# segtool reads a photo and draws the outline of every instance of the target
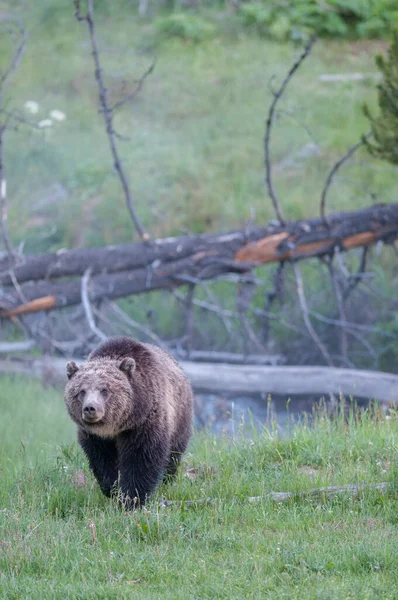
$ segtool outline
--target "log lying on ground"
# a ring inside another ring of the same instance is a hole
[[[14,265],[12,257],[4,256],[0,261],[0,284],[5,286],[3,298],[7,299],[0,316],[5,317],[74,305],[81,302],[81,283],[79,278],[90,268],[92,275],[89,288],[90,301],[94,301],[106,297],[111,299],[161,289],[173,288],[193,280],[208,280],[227,273],[239,273],[248,271],[252,266],[293,259],[298,260],[332,253],[336,250],[345,251],[352,248],[371,245],[379,241],[390,244],[398,238],[398,203],[375,206],[354,212],[337,213],[329,216],[327,224],[320,219],[313,219],[290,222],[285,226],[273,225],[263,228],[253,228],[221,234],[209,234],[185,236],[111,247],[64,251],[53,254],[45,254],[24,257]],[[19,282],[19,290],[13,288],[13,279]],[[26,301],[21,304],[21,296]]]
[[[182,367],[189,378],[196,392],[232,394],[266,394],[287,396],[292,395],[312,395],[341,394],[347,398],[353,397],[386,402],[398,402],[398,375],[380,372],[312,366],[313,367],[233,365],[179,361]],[[64,385],[66,381],[65,367],[66,359],[45,357],[32,359],[0,359],[0,373],[14,373],[39,377],[49,383]],[[76,359],[77,363],[82,362]]]
[[[269,500],[278,503],[284,502],[295,499],[308,499],[312,498],[320,501],[342,495],[347,495],[353,497],[369,492],[379,492],[379,496],[391,490],[394,490],[395,486],[393,482],[383,482],[379,483],[362,483],[357,485],[353,484],[348,484],[340,486],[334,486],[289,492],[278,492],[270,491],[262,496],[249,497],[245,500],[250,503],[256,503]],[[183,506],[186,507],[200,505],[204,505],[222,502],[223,498],[216,498],[206,497],[195,500],[169,500],[165,499],[160,501],[159,506],[164,507],[174,506],[178,508]]]

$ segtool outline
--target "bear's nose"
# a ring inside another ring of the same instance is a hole
[[[83,404],[82,411],[82,416],[83,420],[87,422],[92,423],[99,421],[104,415],[104,408],[100,401],[99,403],[96,398],[87,398],[85,403]]]

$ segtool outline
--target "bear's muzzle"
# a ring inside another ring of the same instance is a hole
[[[100,421],[103,417],[105,413],[105,409],[104,402],[101,396],[98,392],[93,392],[88,394],[85,398],[82,408],[82,419],[86,422],[91,424]]]

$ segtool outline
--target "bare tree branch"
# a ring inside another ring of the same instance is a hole
[[[91,274],[91,270],[89,267],[82,278],[81,285],[81,298],[88,324],[92,332],[102,341],[104,341],[108,339],[106,335],[96,326],[93,314],[89,300],[88,289],[88,285]]]
[[[113,112],[108,101],[108,92],[105,84],[103,78],[95,29],[94,14],[94,0],[87,0],[87,14],[82,14],[80,6],[81,4],[80,0],[74,0],[75,10],[75,15],[78,21],[86,21],[90,36],[92,50],[92,54],[95,66],[95,76],[99,91],[99,98],[101,109],[103,115],[110,147],[114,163],[114,167],[119,177],[123,189],[128,210],[138,233],[143,241],[147,241],[151,238],[143,228],[136,212],[130,186],[121,161],[115,139],[116,136],[113,124]]]
[[[361,281],[365,272],[366,266],[366,261],[368,254],[369,248],[365,246],[362,249],[360,262],[357,273],[350,277],[351,281],[343,293],[343,300],[347,300],[349,296]]]
[[[333,367],[333,363],[328,352],[326,348],[320,339],[313,327],[309,316],[309,312],[304,292],[302,276],[300,267],[297,263],[293,263],[293,267],[296,279],[297,287],[297,291],[300,303],[302,313],[305,324],[310,335],[329,367]]]
[[[326,204],[327,194],[330,187],[337,172],[346,161],[359,149],[372,134],[371,132],[368,132],[362,139],[351,147],[341,159],[336,162],[329,173],[327,178],[321,195],[320,210],[320,214],[321,218],[326,225],[329,224],[325,213],[326,209]]]
[[[325,257],[324,261],[329,271],[330,276],[334,292],[336,298],[336,302],[339,314],[339,320],[343,322],[347,321],[344,300],[339,279],[332,261],[330,257]],[[348,339],[345,327],[340,327],[339,330],[340,348],[340,352],[345,364],[348,364]]]
[[[283,261],[279,263],[274,275],[273,287],[271,291],[267,293],[266,298],[267,298],[266,303],[264,310],[265,322],[264,320],[263,336],[265,341],[268,341],[270,328],[270,321],[269,314],[271,310],[273,304],[276,299],[279,298],[281,304],[283,300],[282,296],[284,280],[284,270],[285,262]]]
[[[27,38],[27,34],[21,23],[17,19],[15,23],[21,37],[21,41],[11,60],[9,67],[8,67],[0,78],[0,107],[2,107],[4,99],[7,93],[9,86],[22,58],[26,48]]]
[[[355,329],[360,331],[364,331],[372,333],[376,333],[389,339],[397,339],[396,333],[374,326],[365,325],[357,323],[341,321],[339,320],[327,317],[313,310],[308,310],[309,314],[321,322],[351,329]]]
[[[32,339],[27,339],[27,340],[16,342],[0,342],[0,353],[7,353],[5,354],[16,352],[26,352],[32,349],[36,346],[36,341]]]
[[[184,301],[185,323],[185,330],[183,340],[185,346],[189,357],[192,345],[193,325],[193,303],[196,284],[189,284],[187,292]]]
[[[144,325],[135,321],[124,312],[120,308],[115,302],[109,301],[105,299],[104,301],[105,305],[109,307],[121,320],[132,328],[137,330],[143,333],[160,347],[167,350],[167,345],[150,329]]]
[[[265,179],[268,192],[278,219],[281,225],[285,225],[285,222],[277,196],[273,186],[272,175],[272,170],[270,152],[270,145],[271,131],[274,119],[276,107],[284,92],[287,85],[304,60],[309,55],[316,40],[314,36],[307,44],[299,58],[293,65],[279,88],[274,94],[274,98],[269,109],[268,115],[266,123],[266,128],[264,141],[265,157],[265,170],[266,172]]]
[[[5,130],[5,126],[0,126],[0,199],[1,221],[0,219],[1,231],[5,248],[10,256],[14,257],[15,253],[12,245],[8,230],[7,224],[8,218],[7,195],[7,189],[6,180],[4,176],[3,147],[3,138]]]
[[[7,189],[4,165],[4,136],[10,117],[6,115],[6,121],[0,124],[0,214],[0,221],[1,231],[5,247],[10,256],[16,256],[8,232],[7,222],[8,218],[7,197]],[[16,20],[16,26],[21,37],[21,41],[13,55],[9,65],[0,78],[0,112],[2,112],[4,100],[8,91],[9,86],[21,60],[26,47],[27,37],[25,30],[20,23]]]
[[[134,99],[138,95],[142,88],[146,79],[153,71],[156,65],[156,59],[150,66],[143,74],[137,83],[135,90],[118,101],[114,103],[110,109],[113,112],[120,108],[120,107]]]
[[[237,292],[237,308],[240,320],[242,326],[242,330],[246,333],[247,337],[257,349],[257,350],[264,353],[265,348],[253,330],[247,315],[248,308],[251,303],[255,290],[255,285],[254,278],[250,276],[241,277],[241,281],[238,283]]]

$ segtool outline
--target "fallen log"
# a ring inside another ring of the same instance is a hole
[[[312,219],[290,222],[284,226],[271,224],[264,228],[253,228],[221,234],[207,234],[178,237],[118,246],[62,251],[55,254],[44,254],[22,257],[15,263],[15,258],[5,255],[0,261],[0,278],[7,304],[0,313],[0,317],[11,317],[41,310],[49,310],[81,303],[81,287],[80,278],[90,267],[92,275],[88,292],[91,302],[105,297],[111,299],[161,289],[173,288],[191,281],[208,280],[227,273],[242,273],[257,265],[286,260],[298,260],[371,245],[377,242],[392,243],[398,238],[398,203],[386,205],[378,205],[358,211],[338,213],[329,216],[327,222],[321,219]],[[13,287],[16,280],[19,284],[18,290]],[[21,305],[20,297],[26,299]]]
[[[284,502],[295,499],[313,499],[322,501],[342,495],[346,495],[355,497],[368,491],[373,492],[377,492],[381,495],[395,489],[395,484],[392,482],[370,483],[365,483],[356,484],[347,484],[340,486],[334,486],[286,492],[278,492],[270,491],[261,496],[248,497],[246,501],[250,503],[257,503],[269,500],[278,503]],[[177,508],[211,504],[222,502],[223,498],[216,498],[207,497],[194,500],[170,500],[164,499],[159,502],[159,507],[167,507],[172,506]]]
[[[235,365],[179,361],[182,367],[192,383],[194,390],[198,392],[232,394],[254,394],[290,396],[299,395],[316,395],[341,394],[347,398],[353,397],[386,402],[398,402],[398,375],[382,372],[312,366],[273,366]],[[62,385],[66,384],[65,359],[44,357],[28,359],[24,358],[0,359],[0,373],[13,373],[38,377],[48,383]],[[82,362],[76,359],[77,363]]]

